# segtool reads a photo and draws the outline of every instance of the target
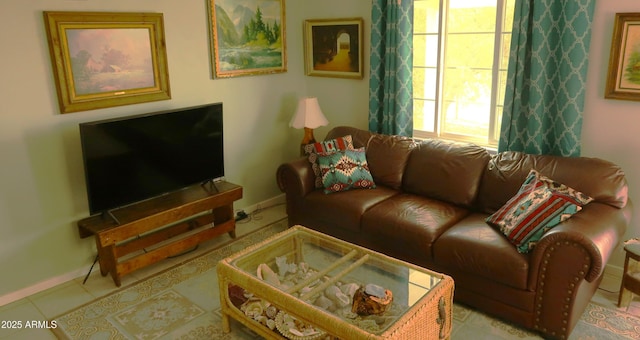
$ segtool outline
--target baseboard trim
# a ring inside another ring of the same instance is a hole
[[[277,205],[286,203],[286,197],[284,193],[279,195],[250,206],[245,207],[241,209],[236,209],[234,213],[236,213],[241,210],[244,210],[248,214]]]
[[[11,303],[54,287],[58,285],[66,283],[79,277],[83,277],[87,273],[88,267],[92,263],[88,263],[83,267],[64,274],[47,279],[28,287],[0,296],[0,307]],[[250,213],[271,207],[277,205],[285,203],[285,194],[280,194],[280,195],[273,197],[256,204],[241,209],[250,214]]]
[[[67,273],[62,275],[50,278],[36,284],[2,296],[0,296],[0,306],[3,306],[35,294],[51,288],[61,284],[63,284],[83,275],[86,274],[86,268],[82,268]]]
[[[605,266],[604,275],[608,275],[613,277],[619,281],[621,281],[623,274],[623,268],[618,266],[608,264]]]

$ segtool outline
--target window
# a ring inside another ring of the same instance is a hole
[[[414,137],[441,138],[470,142],[489,147],[496,147],[498,142],[505,90],[515,0],[414,0],[414,57],[413,61],[414,113]]]

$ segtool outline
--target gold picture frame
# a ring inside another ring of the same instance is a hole
[[[345,18],[343,19],[312,19],[304,21],[304,63],[306,75],[312,76],[363,79],[363,18]]]
[[[285,5],[284,0],[209,0],[211,49],[213,77],[220,78],[281,73],[286,72],[287,68],[285,16]]]
[[[60,109],[61,113],[67,113],[154,101],[171,99],[169,81],[163,20],[163,14],[159,13],[65,12],[44,11],[44,19]]]
[[[640,101],[640,13],[616,13],[615,18],[606,85],[605,90],[605,98],[610,99],[615,99]]]

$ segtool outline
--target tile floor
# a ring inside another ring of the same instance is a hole
[[[80,277],[52,288],[27,297],[4,306],[0,307],[0,322],[4,322],[2,326],[11,321],[22,321],[22,329],[7,329],[0,326],[0,340],[9,339],[13,340],[26,339],[57,339],[48,329],[25,328],[27,320],[43,322],[81,305],[88,303],[117,289],[110,277],[101,277],[97,266],[85,284],[83,284],[84,277]],[[122,280],[122,288],[151,275],[185,261],[231,240],[228,234],[200,245],[197,250],[178,257],[171,258],[125,276]],[[270,208],[259,210],[251,214],[249,219],[238,222],[237,227],[237,235],[241,236],[257,229],[262,226],[276,221],[286,216],[284,205],[277,205]],[[619,286],[619,278],[611,276],[605,276],[598,293],[594,296],[593,301],[611,308],[616,308]],[[640,317],[640,297],[635,297],[627,311]]]

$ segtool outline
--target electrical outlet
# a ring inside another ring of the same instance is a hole
[[[236,213],[236,221],[242,220],[247,218],[248,217],[247,213],[243,210],[241,210]]]

